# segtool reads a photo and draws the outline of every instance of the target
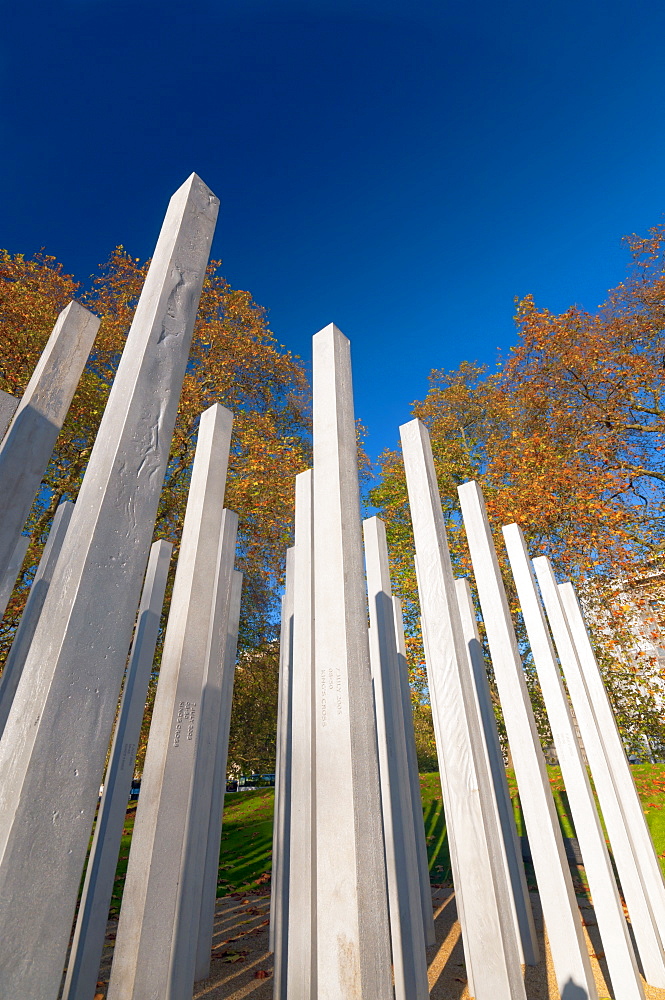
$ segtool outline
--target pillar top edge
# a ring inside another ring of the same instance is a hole
[[[173,193],[172,198],[179,196],[186,197],[189,192],[195,187],[199,187],[209,194],[209,196],[217,202],[220,201],[208,186],[196,172],[192,172],[178,189]]]
[[[61,311],[59,314],[59,318],[65,318],[71,313],[80,312],[78,313],[85,314],[95,322],[98,327],[101,322],[101,318],[81,304],[78,300],[72,299]]]
[[[401,435],[417,430],[426,429],[422,421],[418,418],[415,418],[405,423],[398,426]]]
[[[313,340],[330,338],[342,338],[344,341],[349,342],[349,340],[335,324],[331,322],[313,335]]]
[[[212,413],[219,414],[220,417],[227,417],[232,422],[234,418],[234,414],[231,410],[219,403],[214,403],[201,412],[200,417],[202,418],[206,415]]]
[[[475,492],[482,495],[482,491],[480,486],[476,479],[471,479],[462,484],[458,486],[458,493],[461,497],[463,490],[465,494],[466,493]]]

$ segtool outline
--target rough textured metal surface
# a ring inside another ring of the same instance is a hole
[[[533,855],[534,865],[558,986],[562,996],[579,996],[580,1000],[596,1000],[597,994],[583,933],[581,919],[566,859],[560,829],[507,600],[481,491],[474,481],[462,485],[458,490],[479,598],[516,775],[524,817]]]
[[[662,890],[662,878],[656,865],[645,856],[646,865],[640,863],[647,851],[656,860],[648,829],[612,711],[595,659],[572,585],[567,583],[557,588],[569,631],[566,636],[561,618],[554,613],[550,618],[568,689],[582,737],[623,893],[628,909],[634,938],[647,982],[661,988],[665,987],[665,956],[663,952],[663,923],[659,921],[656,909],[652,906],[653,894]],[[645,836],[638,848],[627,819],[632,810],[637,829],[643,823]]]
[[[18,398],[0,389],[0,444],[10,425],[19,403]]]
[[[220,669],[228,624],[214,638],[219,650],[210,649],[211,628],[222,604],[222,618],[227,614],[237,517],[223,507],[233,416],[217,403],[201,414],[196,450],[156,694],[108,992],[109,1000],[173,1000],[192,993],[201,895],[196,895],[196,918],[191,918],[192,895],[197,889],[196,849],[193,844],[204,824],[207,842],[211,790],[197,780],[214,754],[216,732],[205,726],[207,687],[218,682],[209,678],[209,667]],[[199,792],[208,795],[207,813],[200,803]]]
[[[539,598],[524,538],[518,525],[509,525],[502,530],[532,653],[568,798],[573,824],[578,838],[614,993],[626,1000],[643,1000],[644,994],[628,929],[624,915],[602,829],[558,664]],[[567,630],[558,602],[556,584],[547,561],[536,560],[538,581],[552,627],[556,621],[553,617],[558,609],[557,626]],[[557,646],[561,650],[564,639],[559,633]]]
[[[6,722],[38,622],[74,507],[73,503],[65,501],[58,506],[54,516],[52,526],[33,580],[25,607],[0,679],[0,739],[4,730]],[[28,540],[22,541],[25,536],[21,536],[21,547],[27,547]],[[21,556],[20,563],[24,562]]]
[[[201,899],[195,973],[195,982],[209,975],[218,878],[221,832],[222,828],[230,725],[237,650],[243,574],[234,570],[232,576],[228,620],[228,628],[224,656],[220,719],[218,729],[210,813]]]
[[[23,563],[30,541],[30,536],[19,535],[13,550],[8,564],[1,579],[0,588],[0,619],[4,614],[8,603],[11,597],[17,581],[18,575],[22,567]]]
[[[384,837],[395,994],[396,1000],[426,1000],[429,996],[419,877],[408,765],[399,668],[385,527],[379,518],[373,517],[363,522],[370,624],[370,651],[378,743]]]
[[[501,849],[506,869],[507,880],[511,888],[510,901],[515,922],[520,957],[523,964],[535,965],[540,961],[533,915],[527,887],[521,851],[498,733],[469,581],[464,578],[456,580],[455,584],[462,626],[468,654],[467,661],[473,686],[474,701],[480,724],[485,736],[484,746],[487,752],[487,765],[493,777],[493,798],[502,835]]]
[[[408,769],[411,794],[411,803],[420,889],[422,921],[425,943],[428,948],[435,943],[435,932],[433,916],[432,897],[422,803],[413,718],[413,707],[411,697],[401,601],[394,595],[392,599],[397,651]]]
[[[292,1000],[307,1000],[316,995],[316,920],[315,787],[314,724],[315,720],[314,683],[312,471],[308,470],[296,476],[293,600],[294,604],[291,685],[291,797],[287,976],[285,996]]]
[[[286,552],[285,591],[282,601],[276,756],[276,776],[274,809],[271,893],[269,935],[269,948],[274,954],[274,1000],[286,999],[286,985],[288,940],[290,851],[291,789],[291,680],[293,648],[294,612],[294,566],[295,550],[293,546]]]
[[[317,1000],[388,1000],[393,994],[390,972],[390,943],[381,816],[379,774],[369,655],[356,444],[349,342],[332,323],[313,337],[314,566],[315,638],[317,886]]]
[[[429,436],[422,422],[415,420],[400,427],[400,431],[415,544],[422,613],[426,628],[428,656],[428,687],[435,690],[434,707],[439,715],[437,750],[445,775],[444,808],[453,821],[457,872],[461,882],[467,937],[463,945],[471,960],[475,993],[478,1000],[525,997],[516,935],[505,868],[496,845],[502,836],[492,804],[492,780],[482,745],[484,738],[474,707],[464,641]]]
[[[57,996],[82,872],[148,557],[191,338],[218,208],[217,199],[194,174],[172,197],[131,327],[62,550],[0,744],[0,892],[5,902],[0,913],[0,995],[17,1000],[48,1000]]]
[[[104,788],[99,808],[68,964],[62,1000],[89,1000],[94,995],[107,927],[107,921],[118,857],[135,764],[148,687],[150,681],[172,550],[172,544],[162,540],[152,544],[120,707],[104,782]]]
[[[4,574],[39,487],[98,329],[101,320],[73,300],[61,313],[17,408],[8,431],[0,447],[0,577]]]

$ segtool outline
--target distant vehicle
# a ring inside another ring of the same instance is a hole
[[[237,792],[254,790],[259,788],[274,787],[275,783],[275,773],[259,775],[257,772],[252,774],[240,776],[239,778],[227,779],[226,792]]]

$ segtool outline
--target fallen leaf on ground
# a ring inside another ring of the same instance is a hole
[[[269,971],[263,970],[257,970],[254,974],[254,978],[261,979],[267,979],[270,975]]]
[[[243,961],[248,954],[248,950],[240,951],[231,950],[219,952],[213,948],[212,953],[213,957],[217,960],[228,963],[233,963]]]

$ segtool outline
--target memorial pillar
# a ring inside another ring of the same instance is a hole
[[[472,997],[476,996],[474,983],[471,948],[468,943],[473,939],[473,931],[468,927],[464,902],[464,894],[473,894],[474,890],[473,883],[469,881],[469,871],[465,869],[460,870],[456,840],[455,820],[451,809],[446,812],[445,804],[450,802],[450,792],[447,780],[444,757],[438,748],[443,745],[444,739],[441,729],[441,720],[444,713],[439,712],[436,702],[436,692],[433,681],[432,661],[429,650],[425,620],[421,617],[420,625],[424,651],[433,724],[439,767],[439,775],[451,869],[454,889],[455,904],[461,931],[468,994]],[[421,595],[420,606],[422,610],[423,604]],[[419,595],[423,594],[419,584]],[[479,948],[475,948],[476,958]]]
[[[229,738],[233,692],[237,652],[243,577],[243,573],[234,570],[232,574],[228,629],[224,657],[220,720],[218,733],[209,824],[200,912],[198,941],[196,959],[195,982],[205,978],[209,975],[216,902],[224,802],[225,794]]]
[[[201,844],[205,852],[210,812],[210,765],[214,760],[218,721],[208,703],[212,700],[218,708],[218,678],[226,639],[231,570],[234,558],[237,516],[223,507],[233,415],[217,403],[201,414],[197,444],[153,712],[108,992],[109,1000],[177,1000],[192,991],[199,922],[202,871]]]
[[[27,601],[0,679],[0,738],[1,738],[41,612],[74,507],[73,503],[64,500],[58,507],[54,516],[50,532],[31,586]]]
[[[0,443],[1,443],[10,425],[19,404],[19,399],[7,392],[0,390]]]
[[[316,995],[316,914],[315,775],[314,736],[315,706],[314,702],[313,615],[312,470],[308,470],[296,476],[293,600],[294,604],[291,682],[291,742],[290,855],[288,885],[288,944],[286,990],[284,996],[291,1000],[309,1000]]]
[[[30,541],[30,536],[20,534],[17,539],[8,564],[4,573],[0,581],[0,621],[4,615],[8,604],[16,585],[19,573],[22,567]]]
[[[429,995],[418,869],[401,690],[385,527],[380,518],[374,517],[363,522],[370,619],[370,651],[377,727],[383,821],[395,991],[396,1000],[427,1000]]]
[[[104,766],[142,586],[198,304],[218,209],[218,201],[197,176],[193,174],[171,199],[67,533],[0,744],[0,896],[5,902],[0,911],[0,995],[17,1000],[55,1000],[58,992]]]
[[[313,478],[316,743],[317,970],[318,1000],[389,1000],[393,994],[390,966],[390,945],[377,748],[370,669],[357,462],[356,425],[354,420],[349,342],[332,323],[313,337]]]
[[[507,781],[505,765],[501,748],[469,582],[466,578],[456,580],[455,584],[463,631],[468,653],[467,663],[472,679],[475,705],[479,721],[485,736],[485,745],[488,757],[487,764],[493,779],[493,796],[497,812],[497,820],[502,832],[502,851],[508,881],[511,887],[511,900],[518,944],[522,963],[533,966],[538,964],[539,952],[530,899],[528,893],[520,843],[516,830],[513,808]]]
[[[516,638],[482,494],[476,482],[471,481],[458,488],[474,574],[519,790],[558,987],[562,996],[579,994],[579,1000],[597,1000],[597,993],[559,825]]]
[[[614,993],[623,1000],[643,1000],[644,995],[605,840],[560,672],[538,595],[523,534],[517,524],[502,528],[509,559],[558,758],[593,903]],[[538,572],[538,578],[542,595],[558,601],[555,581]]]
[[[294,611],[294,572],[295,548],[291,547],[286,552],[285,593],[282,599],[282,612],[280,636],[280,651],[275,786],[269,943],[269,948],[274,954],[274,1000],[286,1000],[286,990],[289,901],[288,892],[290,864],[291,780],[291,680],[293,649]]]
[[[88,1000],[94,995],[106,932],[107,922],[122,835],[135,767],[136,757],[159,629],[172,550],[172,544],[162,540],[152,544],[124,687],[101,798],[68,964],[62,1000]]]
[[[421,897],[421,908],[426,948],[435,944],[435,930],[433,917],[432,896],[425,833],[413,718],[413,709],[411,697],[401,601],[394,595],[392,601],[395,626],[401,692],[411,795],[411,801]]]
[[[663,927],[652,904],[652,894],[662,888],[662,881],[648,829],[612,711],[595,659],[572,585],[568,583],[556,588],[562,604],[557,608],[550,589],[541,590],[588,761],[613,854],[615,864],[630,917],[632,930],[647,983],[661,988],[665,988],[665,955],[663,949]],[[644,824],[646,835],[644,843],[656,864],[642,866],[626,817],[632,806],[637,824]],[[583,656],[586,660],[584,673],[580,666]],[[587,685],[587,669],[592,681]]]
[[[464,943],[469,956],[477,1000],[525,997],[516,935],[505,868],[495,843],[502,837],[492,799],[491,777],[482,745],[484,738],[475,712],[466,660],[466,652],[430,442],[426,427],[415,419],[400,428],[416,553],[428,653],[428,684],[435,692],[433,707],[440,715],[437,748],[444,777],[445,809],[454,826],[455,850],[462,888],[467,939]]]
[[[51,335],[15,412],[12,422],[0,447],[0,578],[4,575],[37,493],[99,327],[100,319],[73,300],[59,315]]]

